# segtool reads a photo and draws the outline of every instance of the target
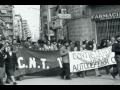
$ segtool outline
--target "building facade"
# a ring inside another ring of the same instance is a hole
[[[40,9],[41,23],[41,30],[42,28],[41,32],[42,30],[42,35],[39,35],[43,38],[42,39],[52,40],[51,39],[55,38],[55,31],[51,28],[52,18],[52,17],[56,16],[56,11],[57,5],[41,5]]]
[[[6,28],[5,21],[3,21],[0,17],[0,35],[4,37],[4,33],[3,32]]]
[[[28,25],[27,20],[22,20],[22,28],[23,30],[22,29],[23,33],[22,37],[23,35],[23,40],[26,40],[28,38],[26,37],[31,37],[31,33]]]
[[[47,6],[48,5],[41,5],[40,8],[40,12],[41,24],[41,28],[40,39],[46,40],[45,39],[47,35],[47,34],[48,26],[47,28],[48,21],[47,16],[48,18],[47,13],[48,15]]]
[[[4,20],[6,24],[6,29],[2,32],[4,32],[5,37],[9,36],[13,37],[13,7],[14,9],[13,5],[0,5],[0,18]]]
[[[61,8],[65,8],[67,11],[67,13],[71,14],[71,17],[73,17],[69,20],[63,20],[63,27],[64,37],[69,39],[73,41],[77,41],[90,40],[95,39],[98,44],[100,43],[102,39],[111,39],[109,38],[114,37],[119,34],[120,34],[120,29],[119,31],[120,25],[120,5],[61,5],[60,9]]]
[[[23,35],[22,37],[23,32],[22,29],[23,31],[22,26],[22,19],[21,15],[15,15],[14,18],[14,31],[13,29],[14,33],[13,31],[14,37],[15,38],[20,38],[18,39],[22,40]]]
[[[120,25],[120,5],[52,5],[54,6],[50,5],[48,6],[54,7],[49,10],[46,9],[48,9],[47,5],[43,5],[44,9],[43,10],[45,15],[41,14],[43,15],[43,18],[42,18],[46,23],[46,26],[45,24],[41,27],[46,27],[46,30],[52,26],[52,29],[55,33],[56,38],[59,39],[68,39],[74,41],[92,40],[94,39],[99,45],[102,39],[111,39],[109,38],[114,37],[119,34],[120,34],[120,29],[119,31]],[[56,17],[59,13],[63,13],[65,12],[62,11],[66,9],[66,11],[65,13],[70,14],[71,14],[71,19],[62,19],[60,22],[60,19],[55,19],[55,15]],[[47,24],[48,24],[47,20],[51,22],[53,23],[48,25]],[[51,18],[47,19],[48,15]],[[62,27],[62,28],[60,27],[61,25]],[[53,24],[54,21],[54,26]],[[62,26],[61,24],[62,21]],[[47,10],[48,12],[46,12]],[[49,14],[47,13],[49,12]],[[45,30],[44,28],[43,30]]]

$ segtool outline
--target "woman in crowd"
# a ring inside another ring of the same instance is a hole
[[[87,40],[83,41],[82,42],[82,50],[86,50],[86,46],[88,42],[87,41]]]
[[[8,79],[12,81],[13,85],[16,85],[17,84],[14,76],[15,70],[17,66],[18,68],[17,57],[15,52],[13,52],[13,47],[12,46],[8,46],[7,49],[5,63],[5,69],[7,76],[7,80],[9,80]],[[6,82],[7,82],[7,81],[6,81]]]

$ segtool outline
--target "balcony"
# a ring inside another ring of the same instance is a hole
[[[11,17],[14,15],[12,14],[0,14],[1,17],[6,17],[4,16],[9,17],[7,16]]]
[[[12,30],[14,28],[12,27],[6,27],[6,30]]]
[[[13,20],[5,20],[6,23],[13,23]]]

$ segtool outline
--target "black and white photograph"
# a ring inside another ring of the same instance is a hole
[[[120,5],[0,5],[0,85],[120,85]]]

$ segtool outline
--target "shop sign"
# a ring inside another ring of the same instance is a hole
[[[71,19],[71,14],[58,14],[59,19]]]
[[[120,18],[120,12],[112,12],[114,13],[110,13],[98,14],[92,17],[92,19],[96,20],[97,19],[103,20],[106,19],[111,19]]]
[[[48,35],[53,36],[54,36],[54,32],[52,30],[48,30]]]

